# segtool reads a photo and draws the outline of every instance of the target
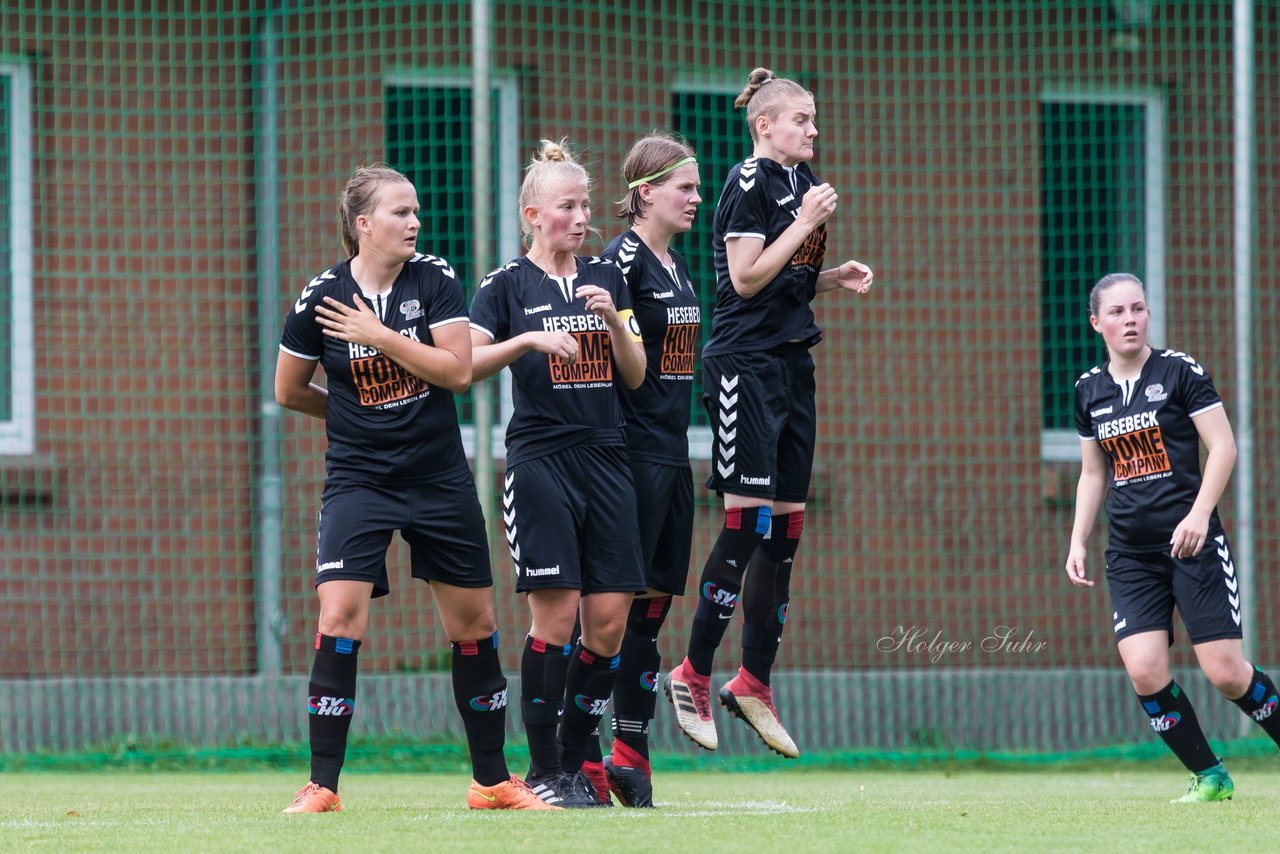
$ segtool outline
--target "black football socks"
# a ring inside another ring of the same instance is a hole
[[[1149,716],[1152,727],[1187,769],[1196,775],[1220,763],[1207,742],[1192,705],[1175,680],[1167,686],[1153,695],[1138,695],[1144,709]]]
[[[744,622],[742,637],[742,667],[767,687],[770,683],[770,676],[780,643],[789,605],[789,589],[793,563],[803,528],[804,510],[772,516],[770,531],[760,542],[750,560],[742,591]]]
[[[769,527],[771,510],[768,506],[726,509],[725,522],[707,559],[699,581],[697,602],[688,650],[689,663],[697,674],[710,675],[714,657],[736,607],[743,576],[753,553]]]
[[[510,775],[504,757],[506,711],[508,703],[507,682],[502,672],[498,654],[498,635],[496,631],[490,638],[453,642],[451,673],[455,702],[461,716],[467,738],[474,780],[484,786],[491,786],[508,780]]]
[[[552,644],[528,634],[521,664],[521,710],[529,748],[531,772],[535,776],[556,775],[561,772],[560,749],[557,739],[557,730],[565,689],[565,682],[572,646]]]
[[[1233,701],[1243,712],[1251,718],[1275,741],[1280,745],[1280,695],[1271,679],[1260,669],[1254,666],[1253,678],[1249,687],[1244,696]]]
[[[311,752],[311,781],[334,792],[338,791],[338,780],[344,760],[351,720],[354,710],[357,675],[357,653],[362,641],[317,634],[308,697],[309,733]]]
[[[564,773],[573,774],[579,771],[590,753],[589,742],[594,740],[598,751],[598,736],[599,726],[613,690],[620,660],[620,655],[608,657],[594,653],[579,642],[571,656],[565,682],[563,710],[559,728],[559,738],[562,746],[561,765]]]
[[[611,725],[615,743],[621,741],[638,756],[647,761],[649,757],[648,742],[649,725],[655,716],[657,696],[657,680],[661,665],[661,656],[657,644],[658,635],[672,605],[672,596],[664,596],[634,600],[631,606],[620,655],[621,659],[613,691],[614,709]]]

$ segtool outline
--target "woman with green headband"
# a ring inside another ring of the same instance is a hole
[[[729,170],[715,216],[713,246],[716,275],[716,304],[709,339],[703,353],[704,399],[711,421],[714,449],[709,487],[725,497],[725,521],[703,569],[687,657],[663,683],[684,733],[706,750],[719,746],[710,704],[710,678],[714,656],[741,595],[743,602],[742,667],[719,692],[721,704],[751,727],[772,750],[792,759],[800,753],[774,707],[770,678],[787,614],[792,564],[801,535],[816,438],[814,362],[808,351],[822,338],[809,303],[819,294],[838,289],[866,294],[874,275],[865,265],[851,260],[825,271],[826,221],[835,211],[838,195],[829,184],[819,182],[809,167],[817,134],[814,97],[798,84],[757,67],[734,105],[745,109],[754,154]]]
[[[697,344],[700,339],[700,300],[684,258],[670,247],[673,236],[689,231],[701,200],[698,165],[692,149],[683,140],[657,132],[634,143],[622,166],[628,193],[617,204],[617,215],[631,227],[612,241],[601,256],[613,260],[623,271],[646,350],[646,375],[641,387],[621,391],[630,466],[637,492],[639,531],[648,590],[632,602],[622,646],[620,667],[613,694],[613,753],[603,761],[609,787],[625,807],[653,807],[647,731],[655,713],[657,679],[662,664],[656,641],[675,596],[684,594],[691,553],[694,498],[688,439]]]

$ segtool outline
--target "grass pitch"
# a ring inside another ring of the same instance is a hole
[[[306,774],[271,771],[248,773],[100,772],[0,774],[0,849],[76,851],[298,851],[541,852],[730,852],[734,854],[930,850],[958,851],[1211,850],[1271,826],[1280,802],[1280,768],[1235,771],[1237,794],[1232,802],[1191,806],[1167,803],[1184,790],[1186,778],[1173,769],[1120,767],[1103,771],[903,771],[852,769],[848,771],[781,770],[771,773],[658,772],[655,810],[606,809],[557,813],[474,813],[462,806],[468,779],[456,774],[343,774],[344,813],[306,816],[280,815]]]

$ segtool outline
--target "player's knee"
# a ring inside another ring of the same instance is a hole
[[[353,604],[349,605],[341,602],[323,604],[317,625],[318,631],[324,635],[358,640],[363,638],[368,626],[368,612]]]
[[[570,603],[556,602],[538,602],[531,596],[532,625],[530,634],[547,642],[558,645],[566,645],[572,641],[577,620],[576,600]]]
[[[357,640],[362,640],[367,628],[367,619],[363,619],[357,614],[342,612],[322,614],[318,622],[318,630],[320,634],[335,637]]]
[[[497,628],[492,598],[488,588],[482,588],[474,591],[468,591],[465,596],[455,597],[446,605],[437,598],[437,605],[442,622],[451,640],[455,642],[486,639],[492,636]]]
[[[584,629],[582,644],[600,655],[615,655],[620,651],[626,627],[626,612],[593,621],[589,630]]]
[[[1166,663],[1160,661],[1144,659],[1133,661],[1126,661],[1125,666],[1132,685],[1136,693],[1146,696],[1153,695],[1167,687],[1172,680],[1172,675]]]
[[[455,622],[449,633],[451,642],[484,640],[492,637],[497,630],[496,621],[492,612],[478,616],[460,623]]]
[[[1231,700],[1244,695],[1251,686],[1253,671],[1249,664],[1241,658],[1237,660],[1218,660],[1210,662],[1202,662],[1202,669],[1205,675],[1218,691]]]

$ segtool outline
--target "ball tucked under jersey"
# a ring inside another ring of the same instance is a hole
[[[666,268],[635,232],[630,230],[614,239],[600,257],[614,261],[623,273],[646,351],[647,363],[644,383],[635,390],[620,386],[629,457],[669,465],[687,466],[689,457],[688,439],[697,348],[701,325],[699,298],[691,282],[684,257],[671,250],[672,266]]]
[[[514,411],[506,432],[507,466],[579,445],[623,444],[623,418],[614,381],[611,334],[605,321],[586,309],[586,300],[574,296],[578,288],[593,284],[608,291],[619,313],[631,328],[634,341],[641,341],[631,309],[631,300],[619,269],[610,262],[595,258],[576,258],[576,274],[566,277],[551,276],[523,256],[484,277],[472,301],[470,326],[499,343],[527,332],[566,332],[575,338],[579,349],[573,362],[531,349],[512,363]]]
[[[750,299],[742,299],[733,287],[728,268],[726,241],[735,238],[756,238],[769,247],[797,219],[803,197],[809,189],[819,183],[806,163],[787,168],[771,159],[752,157],[734,166],[727,177],[714,218],[713,248],[716,277],[716,303],[709,340],[704,350],[704,357],[739,352],[759,352],[789,342],[817,343],[822,335],[810,306],[826,253],[826,224],[815,229],[772,281]]]
[[[452,391],[431,386],[379,351],[324,335],[315,310],[327,295],[350,307],[361,290],[350,271],[350,261],[344,261],[315,277],[307,284],[285,318],[280,350],[292,356],[321,363],[326,375],[329,393],[325,419],[328,442],[326,462],[330,482],[382,483],[387,481],[426,482],[448,479],[467,469]],[[386,326],[416,342],[432,345],[432,328],[467,321],[465,298],[450,264],[435,256],[419,254],[406,263],[387,294],[360,297]]]
[[[1193,506],[1201,486],[1200,441],[1193,417],[1223,405],[1208,373],[1191,356],[1175,351],[1152,352],[1136,379],[1118,382],[1109,375],[1106,361],[1082,375],[1077,381],[1074,414],[1079,437],[1097,442],[1110,463],[1107,509],[1109,521],[1109,549],[1117,551],[1168,551],[1172,532]],[[1210,534],[1223,530],[1215,507],[1210,520]]]

